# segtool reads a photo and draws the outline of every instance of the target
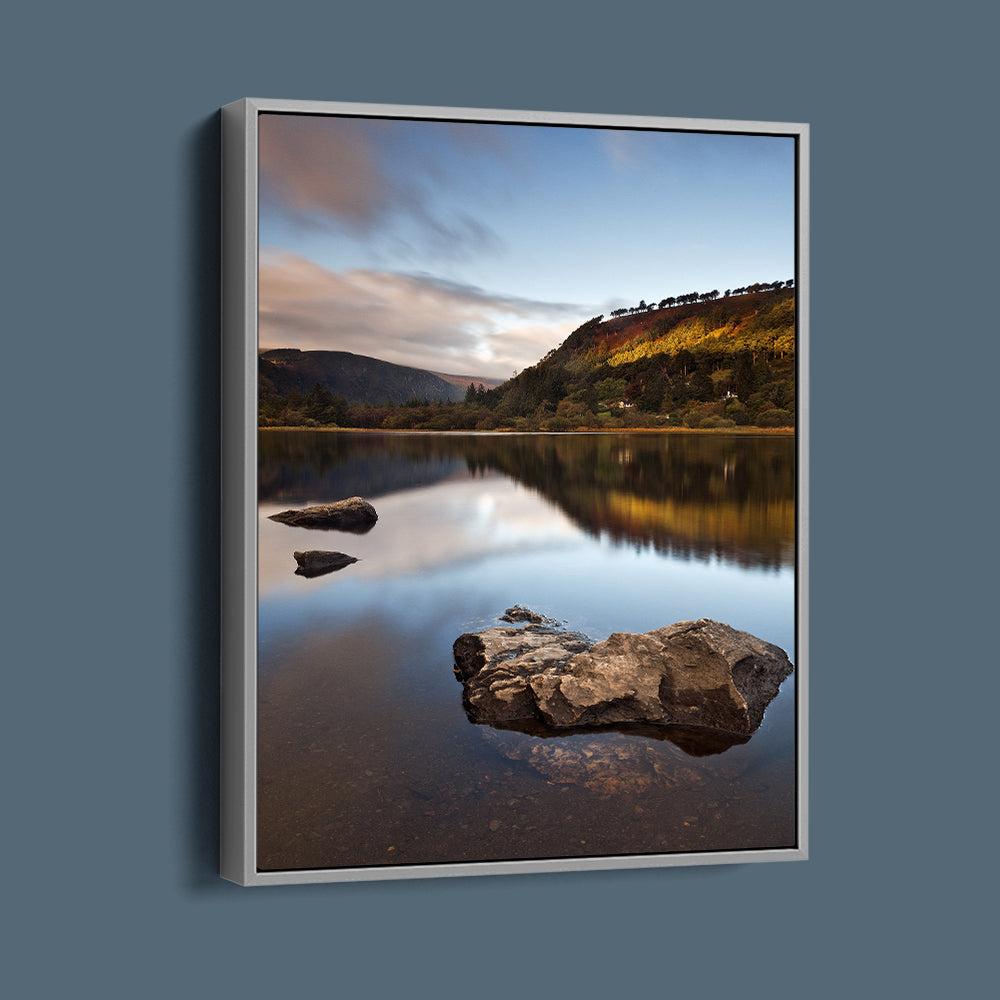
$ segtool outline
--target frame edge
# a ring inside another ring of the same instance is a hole
[[[247,886],[255,876],[255,734],[256,694],[254,685],[256,657],[256,524],[252,508],[255,501],[256,421],[254,397],[248,390],[255,380],[254,320],[257,300],[256,232],[251,230],[256,220],[256,109],[246,98],[222,108],[222,317],[221,432],[222,508],[220,512],[221,558],[221,744],[220,874],[227,879]]]
[[[556,112],[432,107],[244,98],[222,107],[222,354],[221,665],[221,751],[220,876],[241,886],[309,884],[469,876],[737,864],[808,859],[808,566],[809,130],[809,124]],[[795,135],[799,145],[797,290],[800,343],[798,450],[799,520],[799,638],[796,667],[798,691],[798,833],[795,847],[670,855],[632,855],[333,869],[258,871],[256,864],[256,757],[257,575],[256,498],[257,444],[256,385],[257,233],[257,133],[260,112],[426,118],[488,122]]]

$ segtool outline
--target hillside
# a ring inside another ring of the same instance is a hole
[[[276,397],[285,397],[294,392],[304,395],[318,384],[334,396],[341,396],[351,405],[371,404],[380,405],[389,404],[400,405],[414,399],[442,402],[464,399],[465,386],[456,385],[442,377],[427,371],[398,365],[377,359],[341,351],[301,351],[294,349],[276,349],[262,352],[258,357],[259,397],[262,401]]]
[[[260,356],[260,416],[262,426],[333,426],[398,429],[551,430],[634,428],[794,428],[796,407],[796,294],[789,280],[718,293],[692,293],[651,305],[644,304],[588,320],[542,359],[502,384],[460,376],[444,376],[341,352],[268,351]]]
[[[659,353],[674,354],[683,349],[703,357],[736,356],[740,351],[765,352],[775,356],[795,352],[795,292],[789,289],[753,293],[662,309],[651,309],[639,315],[602,321],[594,330],[586,352],[591,361],[617,366]]]
[[[795,394],[795,291],[781,281],[772,286],[752,286],[760,290],[681,297],[680,304],[660,307],[641,305],[630,310],[617,310],[613,318],[596,317],[579,327],[559,346],[534,365],[486,395],[484,402],[505,421],[546,418],[551,429],[588,425],[596,418],[620,420],[632,425],[647,423],[679,426],[791,426],[794,422]]]

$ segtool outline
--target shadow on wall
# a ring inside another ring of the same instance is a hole
[[[219,730],[220,448],[221,168],[220,164],[221,118],[217,111],[191,129],[183,144],[186,191],[186,251],[182,269],[183,291],[188,308],[185,339],[188,398],[184,407],[186,455],[187,586],[184,622],[177,623],[188,634],[188,655],[182,669],[186,670],[185,732],[179,734],[184,757],[181,769],[184,780],[178,807],[186,834],[187,886],[199,889],[223,888],[226,884],[219,878]]]

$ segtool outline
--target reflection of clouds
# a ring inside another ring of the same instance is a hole
[[[259,520],[259,634],[263,637],[294,634],[324,622],[324,628],[341,628],[354,621],[394,622],[397,629],[419,631],[443,616],[451,622],[449,643],[461,633],[491,626],[502,609],[518,602],[562,621],[598,640],[615,631],[643,632],[678,621],[709,617],[761,636],[789,651],[794,648],[794,572],[790,569],[749,569],[720,559],[702,562],[599,540],[585,533],[537,493],[495,475],[450,481],[382,496],[375,503],[380,519],[367,536],[294,528],[266,519],[284,506],[261,504]],[[292,551],[312,548],[343,551],[361,560],[327,576],[312,579],[296,576]],[[329,501],[329,497],[314,497],[303,503]]]
[[[580,533],[568,518],[533,493],[508,481],[494,478],[456,481],[385,496],[377,504],[379,519],[373,530],[364,536],[293,528],[269,520],[269,515],[286,509],[284,505],[264,504],[259,507],[258,536],[259,596],[266,597],[283,590],[306,590],[326,585],[334,586],[354,577],[375,580],[435,571],[459,563],[471,565],[499,554],[564,548],[579,541]],[[331,578],[307,580],[294,575],[296,565],[292,552],[310,549],[337,550],[360,560]]]

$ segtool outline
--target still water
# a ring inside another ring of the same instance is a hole
[[[259,436],[258,868],[269,870],[785,847],[795,845],[795,674],[787,678],[758,731],[743,744],[712,743],[689,733],[629,729],[542,736],[472,724],[463,712],[461,687],[453,673],[452,644],[461,633],[493,627],[505,609],[519,603],[600,641],[615,631],[645,632],[681,620],[711,617],[780,645],[795,662],[794,564],[795,464],[793,438],[682,434],[388,434],[265,430]],[[364,534],[290,527],[267,519],[282,510],[362,495],[378,510],[378,524]],[[314,579],[297,575],[293,550],[338,550],[358,561]]]

